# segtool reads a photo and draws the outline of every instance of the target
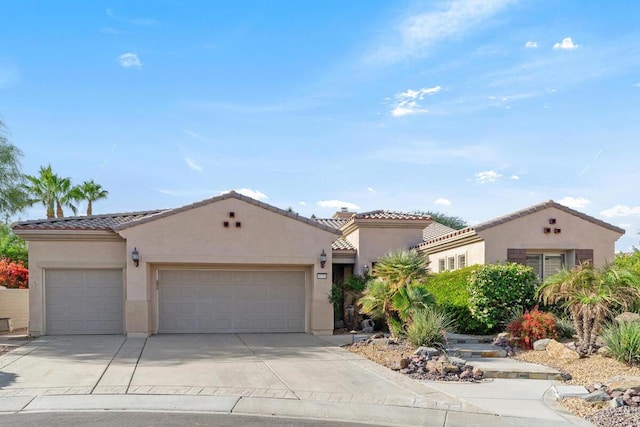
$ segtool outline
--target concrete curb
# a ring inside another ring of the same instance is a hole
[[[397,406],[268,398],[210,396],[163,395],[51,395],[32,397],[0,397],[0,413],[94,412],[111,411],[203,413],[303,419],[312,419],[328,421],[356,422],[392,426],[460,427],[485,425],[499,427],[539,427],[542,420],[494,415]],[[578,424],[570,422],[557,422],[545,420],[545,427],[570,427]],[[590,425],[581,420],[583,426]]]

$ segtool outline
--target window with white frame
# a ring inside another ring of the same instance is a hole
[[[566,266],[565,253],[531,253],[526,255],[526,262],[528,266],[532,267],[534,271],[540,280],[544,280],[549,277],[554,275],[561,271]]]
[[[464,254],[458,254],[457,256],[458,264],[458,268],[460,269],[466,267],[466,253]]]
[[[445,259],[444,258],[440,258],[438,262],[439,267],[438,268],[438,272],[442,272],[446,270],[445,261]]]
[[[455,270],[455,257],[451,256],[447,258],[447,269],[450,271]]]

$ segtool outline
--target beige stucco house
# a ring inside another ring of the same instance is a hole
[[[562,268],[571,268],[581,262],[589,260],[598,266],[614,260],[615,250],[615,242],[624,234],[625,230],[574,210],[550,200],[545,202],[474,226],[433,237],[417,245],[417,249],[427,257],[434,272],[453,270],[475,264],[489,264],[506,261],[519,263],[531,266],[540,278],[544,279],[556,273]]]
[[[354,213],[343,210],[329,219],[308,219],[231,191],[226,194],[176,209],[19,222],[14,225],[14,232],[28,241],[30,276],[29,303],[29,329],[31,335],[86,334],[125,334],[135,336],[170,333],[304,332],[314,334],[331,334],[333,330],[333,308],[328,299],[332,283],[352,274],[360,274],[371,269],[379,258],[390,251],[415,247],[428,256],[435,271],[458,268],[465,265],[510,260],[534,265],[539,259],[541,275],[549,272],[557,255],[567,265],[591,257],[597,264],[613,258],[615,241],[623,234],[623,230],[560,205],[550,202],[477,226],[458,231],[434,222],[429,216],[385,211]]]

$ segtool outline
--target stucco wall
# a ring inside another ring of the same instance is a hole
[[[552,207],[504,223],[478,233],[485,241],[485,251],[486,263],[492,263],[507,260],[507,248],[535,250],[569,251],[575,249],[594,249],[594,265],[601,265],[608,261],[612,261],[615,253],[615,242],[620,236],[617,232],[603,227],[556,208]],[[543,233],[544,227],[549,227],[553,230],[547,234]],[[556,224],[548,224],[551,218],[556,218]],[[559,234],[553,232],[554,227],[562,230]]]
[[[12,324],[14,329],[25,328],[28,326],[29,316],[29,289],[5,289],[0,286],[0,317],[5,318],[11,318]]]
[[[333,329],[333,309],[327,298],[331,287],[331,244],[337,235],[283,215],[237,199],[228,198],[119,231],[127,241],[126,253],[130,254],[134,247],[140,252],[140,266],[136,269],[129,260],[127,272],[127,332],[133,335],[153,333],[156,329],[154,297],[155,291],[155,265],[176,264],[217,267],[302,266],[309,271],[308,278],[310,282],[307,311],[307,332],[318,334],[331,334]],[[319,257],[323,248],[328,256],[325,268],[321,269]],[[316,273],[327,273],[327,279],[318,279]],[[229,221],[229,227],[222,226],[224,221]],[[235,222],[240,222],[242,226],[236,227]]]
[[[29,257],[29,304],[30,334],[37,336],[45,333],[44,302],[44,273],[46,268],[125,268],[126,262],[125,241],[95,241],[73,240],[60,241],[44,240],[28,241]],[[113,238],[119,238],[115,234]]]
[[[357,259],[354,271],[357,274],[362,274],[362,268],[365,264],[369,267],[380,258],[391,252],[409,248],[416,245],[422,241],[422,233],[424,227],[418,228],[401,228],[399,227],[387,228],[381,226],[374,228],[359,228],[345,237],[357,248]]]
[[[468,266],[476,264],[483,264],[485,257],[484,242],[475,242],[455,248],[443,250],[436,252],[430,253],[427,258],[429,262],[429,267],[432,272],[439,272],[438,265],[439,259],[444,258],[446,264],[446,259],[451,256],[456,257],[461,254],[466,254],[466,265]],[[456,263],[456,269],[458,268]]]

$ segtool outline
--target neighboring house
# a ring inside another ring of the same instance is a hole
[[[417,246],[418,250],[426,255],[434,272],[453,270],[475,264],[487,264],[507,261],[530,265],[541,279],[549,277],[563,268],[570,268],[584,261],[591,261],[596,265],[602,265],[609,261],[613,261],[615,253],[615,242],[624,234],[625,230],[574,210],[550,200],[546,202],[470,227],[428,239]]]
[[[592,258],[598,263],[613,258],[614,242],[622,234],[622,230],[552,202],[472,228],[456,231],[435,222],[429,216],[387,211],[356,213],[343,210],[329,219],[309,219],[232,192],[180,208],[145,212],[27,221],[14,224],[14,232],[29,242],[29,326],[31,335],[86,334],[125,334],[133,336],[167,333],[303,332],[315,334],[331,334],[333,330],[333,308],[328,299],[332,282],[370,270],[381,256],[400,249],[417,247],[429,257],[432,269],[438,271],[440,259],[445,259],[445,268],[507,259],[532,264],[534,255],[541,255],[542,270],[551,263],[547,257],[563,254],[563,260]]]

